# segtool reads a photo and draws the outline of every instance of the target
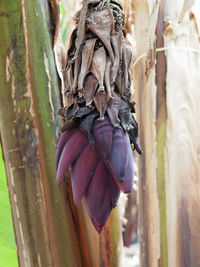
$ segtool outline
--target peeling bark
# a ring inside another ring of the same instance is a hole
[[[51,44],[51,40],[45,15],[47,11],[46,4],[39,1],[29,2],[23,0],[15,2],[11,1],[0,4],[1,10],[10,16],[0,16],[1,33],[0,40],[1,45],[0,54],[0,129],[10,195],[19,261],[20,266],[82,266],[80,251],[69,205],[65,203],[65,199],[55,181],[56,174],[55,165],[55,145],[59,131],[59,123],[56,112],[60,104],[59,100],[57,80]]]
[[[161,1],[156,33],[156,64],[147,64],[151,46],[149,42],[149,32],[148,25],[150,25],[154,8],[158,1],[134,1],[135,17],[135,31],[137,46],[137,57],[142,59],[136,63],[135,73],[136,77],[136,89],[138,93],[140,133],[140,138],[144,151],[143,156],[139,164],[140,171],[139,190],[139,230],[141,246],[141,265],[150,267],[163,266],[199,266],[200,249],[198,240],[199,213],[198,209],[199,195],[196,190],[199,186],[199,137],[199,121],[198,117],[199,111],[199,76],[198,72],[200,59],[199,26],[200,19],[197,11],[200,6],[192,1]]]

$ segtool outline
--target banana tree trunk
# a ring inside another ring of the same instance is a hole
[[[0,53],[0,119],[0,128],[4,154],[14,222],[18,253],[20,266],[63,266],[67,263],[72,266],[81,266],[80,250],[75,232],[73,220],[69,204],[66,206],[64,198],[55,182],[55,171],[54,160],[56,140],[59,132],[59,123],[56,113],[59,106],[59,99],[56,73],[49,31],[47,26],[46,13],[47,2],[37,1],[25,1],[1,1],[0,6],[1,13],[0,20],[1,33],[0,42],[1,46]]]
[[[199,13],[199,3],[194,4],[195,1],[173,1],[165,0],[161,1],[156,30],[156,45],[157,49],[155,65],[149,66],[149,45],[151,41],[148,34],[152,19],[153,11],[157,1],[140,0],[134,2],[135,20],[135,33],[137,45],[137,57],[142,58],[136,65],[135,72],[138,95],[140,128],[140,137],[144,152],[139,164],[140,171],[139,200],[140,204],[139,215],[141,254],[141,266],[151,267],[162,266],[175,266],[179,267],[186,266],[199,266],[200,259],[199,228],[200,219],[199,206],[200,197],[198,191],[200,182],[199,153],[200,141],[199,137],[200,127],[199,121],[200,81],[199,70],[200,66]]]
[[[119,217],[116,209],[100,238],[91,225],[83,208],[77,208],[73,205],[70,184],[58,186],[55,180],[56,175],[55,162],[55,150],[60,128],[57,111],[60,106],[60,98],[52,46],[52,33],[54,29],[58,5],[57,1],[43,1],[37,0],[31,1],[23,0],[13,1],[0,1],[0,127],[0,131],[7,175],[18,254],[19,265],[27,267],[36,266],[70,266],[74,267],[85,266],[100,266],[100,264],[119,264],[119,248],[120,244]],[[100,245],[108,240],[104,247]],[[49,13],[49,2],[51,8]]]

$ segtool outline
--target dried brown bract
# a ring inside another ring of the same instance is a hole
[[[123,126],[124,130],[131,134],[130,139],[137,147],[137,123],[132,119],[131,111],[135,112],[135,103],[132,99],[131,80],[132,82],[132,65],[131,67],[132,52],[124,33],[125,15],[121,6],[117,1],[111,0],[87,0],[83,2],[83,7],[77,14],[75,19],[77,25],[71,36],[67,57],[66,68],[64,74],[66,78],[66,93],[68,97],[73,97],[73,104],[60,110],[60,115],[68,119],[75,120],[84,120],[84,126],[86,130],[87,121],[91,122],[88,118],[94,118],[98,117],[98,120],[103,121],[106,114],[107,114],[113,127]]]
[[[112,9],[105,7],[107,8],[97,11],[91,11],[87,20],[87,26],[90,31],[91,31],[102,41],[106,48],[108,52],[112,62],[114,62],[114,54],[112,49],[110,40],[112,32],[113,34],[114,32],[114,19]]]
[[[93,53],[94,48],[96,41],[96,39],[88,39],[90,40],[86,40],[84,47],[83,45],[82,54],[81,71],[79,75],[78,88],[79,91],[83,90],[83,84],[85,77],[87,74],[89,70],[91,64]]]
[[[91,67],[90,69],[92,73],[96,78],[97,79],[99,84],[98,91],[98,92],[103,91],[101,92],[105,92],[104,83],[104,76],[106,65],[106,53],[104,48],[102,47],[95,51],[95,52],[92,59]]]
[[[93,101],[96,90],[98,86],[98,82],[96,78],[95,79],[94,75],[90,74],[85,78],[84,85],[84,97],[86,102],[86,106],[91,106],[91,105]]]

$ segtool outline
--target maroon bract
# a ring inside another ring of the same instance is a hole
[[[113,207],[115,207],[121,190],[126,193],[130,192],[132,190],[133,182],[133,158],[128,135],[121,127],[117,128],[113,131],[113,127],[107,116],[106,116],[103,122],[96,120],[93,127],[93,134],[95,142],[94,148],[91,147],[87,138],[83,131],[78,128],[66,131],[62,134],[58,144],[57,155],[57,181],[60,183],[63,178],[65,173],[71,164],[71,166],[73,195],[75,204],[78,205],[83,197],[85,197],[86,206],[93,223],[99,232],[101,231]]]

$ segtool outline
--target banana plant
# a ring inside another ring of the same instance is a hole
[[[59,5],[57,1],[24,0],[16,1],[7,0],[0,3],[0,47],[0,128],[3,152],[10,197],[19,264],[21,266],[100,266],[100,264],[110,264],[119,265],[120,232],[118,211],[116,209],[99,237],[94,229],[83,206],[78,208],[74,206],[70,182],[59,186],[56,182],[56,175],[55,156],[61,123],[56,112],[60,106],[60,91],[58,83],[53,52],[53,40],[59,11]]]
[[[7,184],[5,170],[1,147],[0,145],[0,260],[0,264],[2,267],[6,266],[10,266],[17,267],[18,265],[16,246],[14,233],[12,217],[11,212],[10,201],[9,197]]]

